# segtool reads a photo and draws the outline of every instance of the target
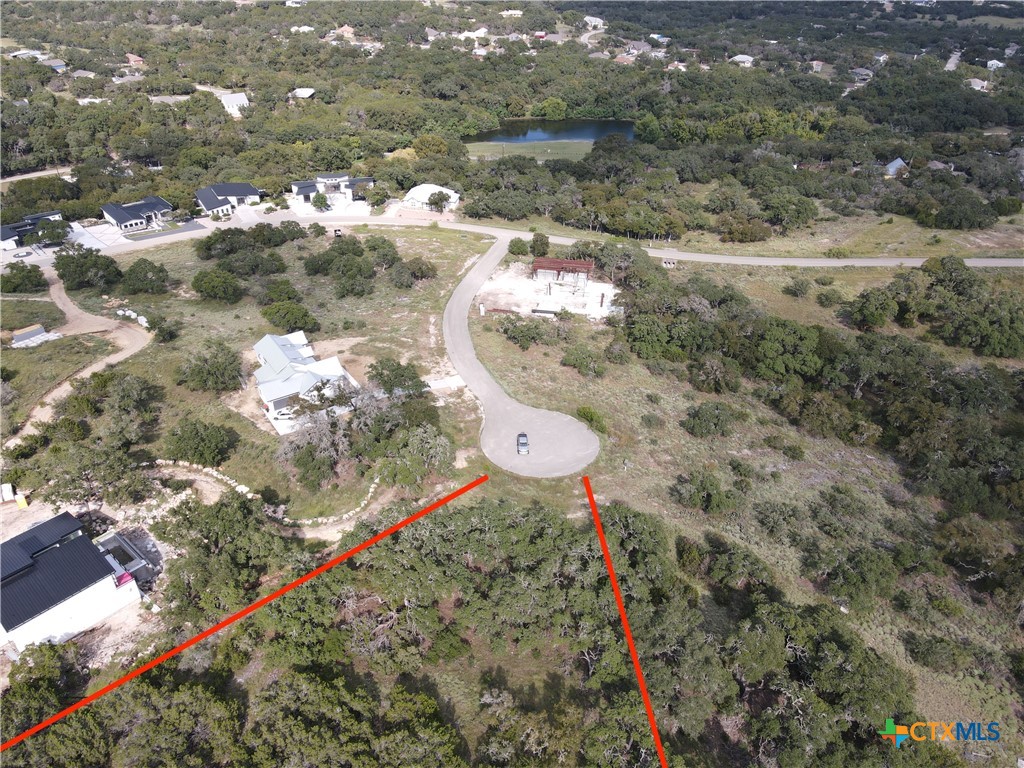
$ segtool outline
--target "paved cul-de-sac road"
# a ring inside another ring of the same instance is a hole
[[[600,449],[599,439],[585,424],[565,414],[536,408],[518,402],[506,393],[477,358],[470,336],[468,319],[474,298],[491,273],[506,254],[510,240],[516,233],[500,233],[495,242],[471,269],[454,291],[444,311],[443,332],[448,354],[458,373],[481,402],[484,418],[480,438],[482,450],[489,460],[503,469],[519,475],[542,478],[563,476],[579,472],[595,459]],[[519,432],[527,433],[531,449],[528,455],[518,455],[516,441]]]

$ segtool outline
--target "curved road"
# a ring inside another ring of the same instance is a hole
[[[580,471],[595,459],[600,449],[600,442],[596,435],[581,422],[565,414],[527,406],[511,398],[494,379],[477,358],[470,335],[468,321],[474,298],[491,273],[506,254],[511,235],[502,234],[472,268],[455,289],[445,309],[443,317],[443,331],[448,354],[459,374],[482,403],[484,419],[480,437],[482,450],[488,459],[503,469],[521,475],[540,478],[559,477]],[[519,432],[527,432],[530,444],[530,454],[521,456],[517,453],[516,439]]]
[[[474,297],[506,253],[510,238],[531,234],[518,229],[460,222],[438,222],[440,227],[493,237],[497,240],[471,269],[453,293],[445,309],[443,320],[443,332],[448,353],[457,371],[483,405],[484,421],[480,436],[481,446],[488,459],[507,471],[530,477],[558,477],[579,472],[595,459],[600,449],[598,437],[579,421],[565,414],[526,406],[510,397],[477,359],[469,332],[468,320]],[[924,259],[891,257],[835,259],[737,256],[688,252],[653,247],[645,250],[668,266],[680,261],[751,266],[787,266],[833,268],[848,266],[879,267],[914,267],[922,265]],[[231,226],[251,226],[260,221],[275,223],[288,219],[319,221],[327,227],[366,224],[382,226],[425,226],[427,222],[375,216],[332,218],[300,216],[288,210],[267,215],[259,212],[256,222],[203,222],[210,229]],[[206,235],[205,229],[175,234],[141,243],[130,243],[104,249],[107,253],[130,252]],[[1022,267],[1021,259],[980,258],[964,260],[971,267]],[[86,375],[102,366],[123,359],[145,345],[139,341],[77,374]],[[516,435],[526,431],[530,441],[530,455],[520,456],[516,450]],[[568,245],[585,238],[550,236],[552,243]],[[31,418],[45,420],[49,415],[48,407],[40,404]],[[51,285],[51,294],[60,306],[68,311],[56,294],[63,294],[62,285]],[[63,297],[80,315],[105,323],[112,321],[85,314]],[[66,383],[46,396],[51,401],[70,385]]]
[[[66,323],[55,330],[65,336],[88,334],[103,335],[115,343],[120,349],[81,369],[44,395],[29,414],[22,429],[5,443],[5,448],[15,444],[25,436],[35,434],[39,431],[37,425],[51,421],[54,415],[53,407],[57,402],[71,394],[73,390],[72,383],[75,379],[83,378],[134,355],[146,346],[152,338],[148,332],[137,324],[114,320],[85,312],[69,299],[62,284],[52,267],[44,267],[44,273],[49,284],[49,293],[52,300],[66,315]]]

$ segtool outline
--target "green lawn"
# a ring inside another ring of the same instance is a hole
[[[13,331],[37,323],[41,324],[49,331],[64,324],[67,320],[64,314],[53,302],[45,301],[19,300],[5,297],[2,302],[2,310],[0,310],[0,329],[7,331]]]
[[[555,140],[525,143],[491,142],[471,142],[465,144],[469,155],[472,159],[497,159],[507,156],[520,155],[533,158],[539,161],[550,160],[580,160],[590,152],[593,142],[586,140]]]

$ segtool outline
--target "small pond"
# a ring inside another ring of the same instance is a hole
[[[632,122],[615,120],[549,120],[528,119],[502,121],[500,129],[465,138],[465,142],[528,143],[547,141],[593,141],[615,133],[623,134],[628,139],[632,139],[634,127]]]

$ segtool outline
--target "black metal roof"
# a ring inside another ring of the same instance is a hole
[[[81,523],[70,514],[65,513],[0,544],[0,560],[2,571],[0,582],[0,622],[5,630],[10,631],[32,619],[114,573],[114,569],[97,547],[86,535],[80,535]]]
[[[134,203],[122,204],[111,203],[102,205],[101,209],[105,214],[109,214],[118,225],[136,221],[145,220],[145,216],[167,212],[173,210],[172,205],[161,197],[155,196],[147,196],[142,200]]]

